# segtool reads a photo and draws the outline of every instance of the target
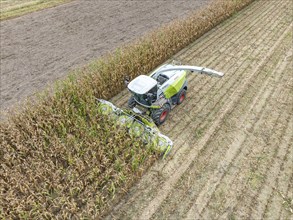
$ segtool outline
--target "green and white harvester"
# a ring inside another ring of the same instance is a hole
[[[216,77],[221,77],[225,74],[214,70],[203,67],[185,65],[165,64],[156,69],[149,75],[141,75],[137,77],[130,82],[126,80],[127,87],[131,94],[131,96],[128,101],[128,109],[123,109],[118,108],[111,103],[107,101],[99,99],[98,101],[100,113],[110,116],[120,125],[128,129],[129,133],[132,137],[137,137],[142,138],[144,142],[156,147],[165,157],[170,151],[174,143],[166,136],[160,133],[158,126],[165,122],[171,110],[177,105],[181,104],[185,99],[188,88],[187,79],[187,75],[191,73],[205,74]]]

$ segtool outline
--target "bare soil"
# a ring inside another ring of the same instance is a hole
[[[216,27],[173,58],[189,64],[209,67],[225,73],[224,77],[220,79],[199,75],[190,75],[188,97],[185,102],[172,111],[167,122],[159,129],[173,140],[175,145],[169,157],[156,163],[130,192],[111,212],[107,219],[243,219],[293,219],[293,213],[293,75],[292,14],[293,2],[289,0],[281,1],[257,1],[232,18]],[[129,95],[126,90],[112,100],[117,106],[125,106]]]
[[[174,19],[182,18],[190,13],[195,11],[208,4],[211,0],[186,0],[182,1],[168,0],[145,1],[139,0],[77,0],[67,4],[30,14],[10,20],[1,22],[0,34],[1,62],[0,71],[1,75],[0,86],[0,110],[6,109],[16,103],[52,84],[55,80],[62,79],[71,70],[81,66],[122,45],[138,38],[160,26]]]

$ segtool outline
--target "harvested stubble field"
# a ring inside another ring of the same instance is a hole
[[[168,120],[160,129],[174,141],[175,147],[168,159],[155,164],[141,180],[111,213],[107,218],[122,219],[240,219],[293,219],[293,213],[293,78],[292,11],[293,3],[289,0],[281,1],[257,1],[231,19],[221,24],[179,53],[173,58],[189,64],[211,67],[227,74],[221,79],[215,79],[204,76],[190,76],[187,101],[172,111]],[[125,105],[128,97],[125,92],[112,100],[118,105]]]

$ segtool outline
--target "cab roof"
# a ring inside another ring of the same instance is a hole
[[[149,77],[151,76],[141,75],[137,77],[128,84],[128,89],[133,92],[137,94],[145,94],[148,92],[157,85],[157,81],[151,77]]]

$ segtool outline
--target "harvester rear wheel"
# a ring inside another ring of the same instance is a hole
[[[181,89],[183,90],[178,94],[177,101],[177,105],[181,104],[185,99],[186,97],[186,90],[185,89]]]
[[[168,116],[170,111],[170,106],[168,104],[164,104],[162,108],[158,109],[157,109],[153,111],[151,116],[156,125],[160,125],[164,123]]]

